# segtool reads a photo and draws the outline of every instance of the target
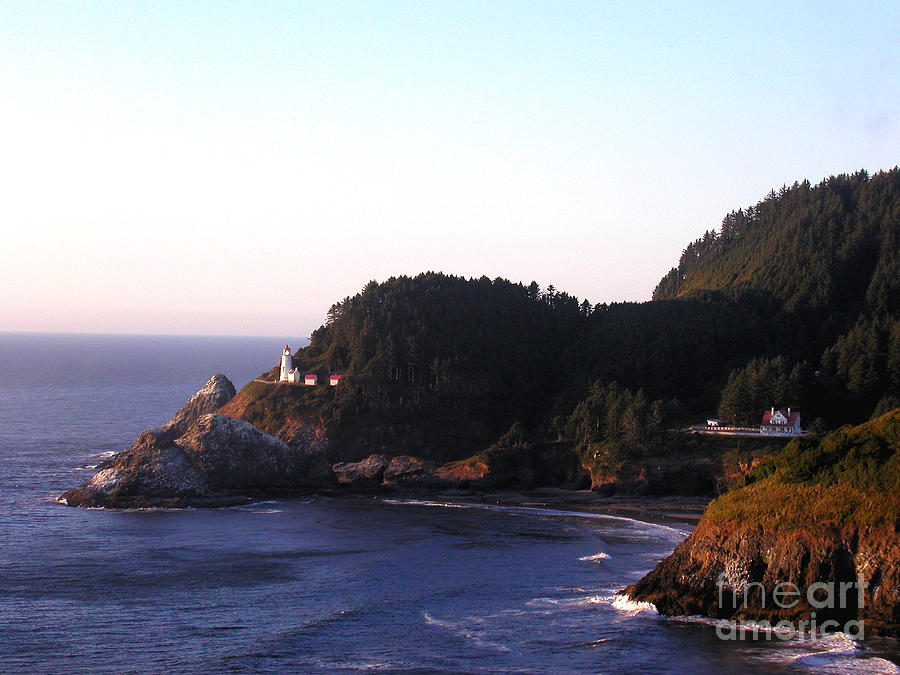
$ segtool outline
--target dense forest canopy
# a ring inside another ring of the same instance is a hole
[[[686,247],[678,264],[660,281],[653,294],[655,301],[680,297],[699,291],[760,291],[779,300],[787,311],[824,311],[832,320],[855,320],[861,310],[877,314],[895,311],[900,301],[900,200],[900,170],[896,169],[869,177],[865,171],[831,177],[812,187],[808,180],[771,193],[754,206],[728,213],[719,230],[710,230]]]
[[[654,292],[654,300],[682,298],[713,292],[733,299],[739,305],[762,298],[777,309],[784,332],[765,357],[784,356],[796,363],[805,362],[817,375],[817,381],[794,389],[796,406],[816,405],[817,415],[841,422],[854,422],[896,406],[900,385],[900,169],[896,168],[870,176],[865,171],[829,177],[813,187],[807,180],[773,192],[756,205],[727,214],[719,231],[711,230],[685,248],[678,265],[661,280]]]
[[[380,443],[409,446],[411,452],[427,447],[429,456],[453,459],[462,451],[484,448],[518,421],[537,429],[564,381],[559,358],[573,336],[584,330],[589,308],[551,287],[542,291],[536,283],[526,286],[501,279],[467,279],[431,272],[412,277],[394,277],[382,283],[370,282],[360,293],[333,305],[326,324],[313,333],[309,347],[297,351],[296,358],[302,369],[323,374],[340,372],[346,376],[335,396],[331,419],[354,420],[354,434],[361,423],[379,439],[371,438],[367,449]]]
[[[489,278],[467,279],[433,272],[369,283],[359,294],[332,305],[326,323],[313,333],[309,346],[296,352],[297,364],[306,372],[345,374],[338,390],[323,396],[321,416],[336,434],[346,430],[345,442],[358,442],[360,454],[383,445],[423,451],[433,457],[453,459],[489,445],[519,422],[534,436],[568,442],[585,454],[599,448],[656,447],[663,430],[717,412],[731,421],[753,425],[768,406],[792,406],[822,427],[862,421],[900,403],[900,169],[869,176],[864,172],[832,177],[814,186],[806,181],[771,193],[757,205],[728,214],[720,230],[710,230],[686,248],[678,264],[659,283],[650,302],[593,305],[553,288]]]

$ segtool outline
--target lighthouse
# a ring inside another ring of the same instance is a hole
[[[289,345],[285,345],[282,354],[279,381],[282,382],[299,382],[299,375],[293,366],[291,353]]]

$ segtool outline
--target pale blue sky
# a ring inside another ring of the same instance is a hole
[[[368,280],[429,270],[551,284],[592,302],[648,299],[656,282],[677,260],[683,247],[733,209],[753,203],[781,184],[861,169],[888,169],[900,162],[900,2],[845,3],[433,2],[345,3],[0,2],[0,330],[306,335],[320,323],[331,303],[360,289]]]

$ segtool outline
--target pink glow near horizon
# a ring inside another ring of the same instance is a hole
[[[622,4],[523,5],[519,3],[413,5],[225,6],[202,9],[193,4],[99,6],[77,3],[54,6],[13,2],[0,7],[3,144],[0,267],[0,331],[304,335],[322,323],[329,306],[375,279],[430,270],[552,285],[589,301],[646,300],[688,242],[719,223],[727,211],[754,203],[783,183],[861,169],[891,169],[900,143],[900,90],[893,31],[900,19],[898,3],[824,7],[786,4],[756,7]]]

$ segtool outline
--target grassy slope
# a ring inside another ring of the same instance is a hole
[[[838,530],[847,525],[864,526],[890,525],[900,529],[900,408],[860,426],[843,428],[819,440],[796,439],[771,460],[753,471],[748,478],[748,485],[736,489],[711,502],[704,517],[714,521],[740,521],[745,524],[757,524],[771,531],[810,530]]]
[[[291,432],[300,425],[324,426],[326,421],[322,419],[323,411],[327,411],[335,393],[334,388],[327,386],[309,387],[285,384],[276,384],[257,382],[250,382],[228,403],[221,409],[222,413],[249,421],[262,430],[283,437],[289,437]]]

